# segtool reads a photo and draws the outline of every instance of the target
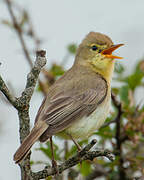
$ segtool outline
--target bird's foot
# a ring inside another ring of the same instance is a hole
[[[52,166],[54,169],[56,173],[55,176],[56,177],[60,176],[59,175],[59,171],[58,166],[56,160],[52,159]]]

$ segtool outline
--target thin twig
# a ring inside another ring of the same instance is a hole
[[[0,77],[0,90],[5,96],[12,105],[16,108],[17,108],[17,105],[16,100],[17,100],[10,92],[7,86],[1,76]]]
[[[19,24],[18,23],[16,18],[12,9],[12,4],[10,0],[5,0],[8,8],[8,10],[12,19],[13,25],[16,32],[17,33],[22,46],[22,48],[24,52],[24,54],[31,68],[33,67],[32,59],[31,58],[29,54],[28,49],[24,40],[22,30]]]
[[[13,26],[18,36],[18,38],[20,41],[24,55],[30,66],[31,69],[33,66],[33,62],[30,56],[30,54],[25,41],[23,37],[24,32],[22,28],[18,22],[18,21],[14,13],[12,6],[13,5],[11,0],[5,0],[6,4],[7,4],[8,10],[12,20]],[[29,18],[28,18],[28,21],[30,32],[32,36],[33,37],[37,47],[36,49],[37,51],[38,45],[40,42],[40,41],[35,35],[34,31],[30,22]],[[47,91],[48,87],[39,79],[39,85],[42,90],[44,96],[46,96]],[[25,10],[25,14],[29,17],[28,15],[28,14]],[[19,6],[17,7],[19,8],[21,12],[22,11]],[[42,72],[44,71],[43,69]],[[15,5],[16,7],[16,4]]]
[[[29,103],[30,100],[34,90],[36,83],[38,79],[39,74],[41,70],[46,63],[45,53],[47,52],[40,50],[42,51],[37,51],[36,56],[36,60],[34,64],[34,66],[29,74],[28,73],[26,87],[22,94],[22,95],[19,99],[23,101],[21,102],[28,101],[24,103]]]
[[[67,158],[68,150],[69,150],[68,145],[68,140],[65,140],[64,143],[64,160],[68,159]]]
[[[116,119],[112,120],[108,122],[106,122],[100,127],[103,128],[104,128],[108,126],[113,123],[116,123]]]

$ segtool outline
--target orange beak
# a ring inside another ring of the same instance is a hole
[[[114,51],[121,46],[125,45],[123,44],[116,44],[118,45],[113,45],[109,48],[105,49],[101,52],[101,54],[108,58],[117,59],[123,59],[123,57],[119,57],[119,56],[112,55],[113,50]]]

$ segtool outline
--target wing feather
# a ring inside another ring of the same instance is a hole
[[[48,128],[41,137],[40,140],[43,141],[52,135],[57,133],[63,130],[68,127],[76,120],[84,116],[87,116],[97,108],[97,106],[102,99],[104,99],[104,97],[106,94],[106,89],[104,88],[99,91],[98,91],[95,89],[90,89],[80,94],[74,93],[73,91],[73,96],[68,96],[64,97],[64,96],[56,98],[56,100],[52,99],[54,100],[50,101],[49,105],[47,108],[47,110],[43,117],[43,119],[49,126]]]

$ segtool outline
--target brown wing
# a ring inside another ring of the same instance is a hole
[[[81,92],[77,90],[72,89],[68,91],[65,93],[62,92],[53,97],[52,98],[49,103],[45,112],[43,115],[42,120],[46,122],[49,126],[48,128],[43,134],[40,138],[40,141],[44,141],[49,137],[65,129],[70,126],[73,122],[84,116],[87,116],[94,111],[97,107],[97,105],[101,103],[105,98],[107,94],[107,85],[105,80],[101,79],[100,81],[98,80],[96,85],[90,85],[94,88],[88,88],[90,89],[83,88]]]

